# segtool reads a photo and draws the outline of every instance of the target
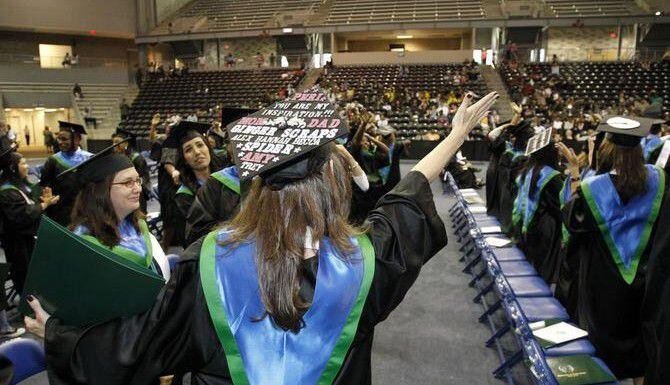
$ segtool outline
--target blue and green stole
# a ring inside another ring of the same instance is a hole
[[[512,228],[521,224],[521,233],[525,234],[532,221],[538,206],[541,195],[543,190],[549,181],[561,173],[548,166],[543,166],[539,172],[539,177],[534,187],[535,193],[531,195],[531,184],[532,178],[535,168],[528,169],[523,179],[519,176],[516,181],[518,189],[513,208],[512,219]]]
[[[56,153],[50,156],[61,166],[61,168],[65,170],[69,169],[78,165],[93,155],[88,152],[81,149],[78,149],[70,154],[65,153],[61,151]]]
[[[645,193],[632,198],[629,202],[623,204],[609,174],[603,174],[581,181],[581,188],[585,199],[602,235],[606,245],[622,277],[626,283],[630,284],[634,281],[640,259],[649,242],[652,229],[659,213],[665,190],[665,172],[656,166],[646,165],[647,173],[647,179]]]
[[[202,286],[209,311],[216,332],[225,353],[232,380],[235,385],[296,385],[325,385],[333,382],[341,367],[353,341],[374,274],[375,263],[374,250],[367,236],[360,236],[352,240],[357,249],[354,253],[344,256],[325,237],[320,243],[318,267],[315,292],[311,306],[303,316],[304,326],[298,333],[283,330],[274,325],[266,311],[260,296],[256,265],[256,246],[253,242],[222,246],[230,233],[218,229],[205,237],[200,256],[200,273]]]
[[[240,193],[240,180],[236,166],[231,166],[220,170],[211,174],[211,177],[215,179],[228,188],[239,195]]]

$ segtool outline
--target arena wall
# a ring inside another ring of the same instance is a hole
[[[385,64],[433,64],[455,62],[453,63],[461,62],[472,59],[472,50],[435,50],[433,51],[405,52],[403,55],[396,52],[357,52],[333,53],[332,58],[333,64],[338,65],[362,65]]]
[[[618,44],[619,40],[618,29],[617,25],[612,27],[583,27],[579,28],[573,27],[553,27],[548,30],[547,53],[547,58],[551,58],[555,53],[560,60],[571,61],[583,61],[590,60],[594,61],[605,60],[617,60]],[[635,48],[635,35],[633,26],[623,26],[621,36],[621,59],[631,59],[634,54]]]

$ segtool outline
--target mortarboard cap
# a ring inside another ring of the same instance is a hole
[[[247,181],[258,175],[274,189],[281,189],[284,185],[304,178],[320,169],[332,150],[328,144],[339,137],[348,135],[348,128],[346,123],[339,115],[334,104],[330,103],[319,87],[316,86],[295,95],[290,99],[275,103],[228,126],[228,135],[233,146],[233,155],[242,181]]]
[[[131,160],[126,156],[122,154],[114,153],[114,148],[121,144],[130,141],[126,139],[118,143],[108,147],[97,153],[92,156],[78,165],[67,170],[58,175],[57,178],[60,178],[66,174],[76,172],[77,180],[81,183],[96,183],[101,181],[107,176],[128,168],[134,167]]]
[[[376,129],[376,132],[377,134],[385,136],[390,135],[396,132],[395,128],[394,130],[390,125],[382,125]]]
[[[634,147],[640,144],[641,139],[648,134],[654,121],[653,119],[639,117],[625,116],[607,116],[598,126],[598,131],[604,132],[608,135],[606,137],[615,144],[626,147]]]
[[[537,126],[534,130],[535,130],[535,135],[529,139],[527,145],[525,155],[529,156],[533,153],[538,151],[545,147],[551,142],[552,134],[552,128],[550,127],[545,128],[541,126]]]
[[[84,135],[88,135],[83,125],[78,124],[69,122],[62,121],[58,121],[59,125],[59,129],[62,131],[68,131],[74,134]]]
[[[205,136],[207,132],[211,127],[210,123],[193,122],[182,120],[171,128],[170,133],[165,143],[165,146],[174,148],[178,148],[182,143],[200,136]]]

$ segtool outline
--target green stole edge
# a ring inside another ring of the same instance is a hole
[[[131,250],[121,246],[115,246],[111,249],[103,244],[94,236],[87,234],[80,235],[80,237],[91,243],[101,247],[107,249],[120,256],[143,267],[150,268],[153,258],[153,252],[149,229],[145,221],[139,219],[138,223],[147,248],[147,253],[144,257]]]
[[[181,185],[178,189],[175,195],[182,194],[190,196],[194,196],[194,194],[192,190],[186,186],[185,185]]]
[[[68,164],[62,159],[55,154],[51,155],[51,156],[56,162],[57,163],[66,170],[69,170],[70,168],[77,167],[75,166],[71,166]]]
[[[237,344],[230,330],[225,309],[221,309],[216,279],[215,260],[216,240],[218,229],[209,233],[203,241],[200,258],[200,269],[201,283],[212,322],[225,354],[230,374],[234,385],[248,385],[249,381],[246,375]],[[318,385],[331,384],[338,373],[355,336],[363,307],[367,298],[374,274],[375,265],[374,250],[369,238],[365,235],[359,235],[357,238],[364,261],[364,274],[357,298],[348,316],[339,338],[319,380]]]
[[[622,277],[626,283],[630,285],[634,281],[642,254],[646,248],[653,226],[658,216],[665,190],[665,172],[656,166],[652,166],[659,172],[659,179],[658,190],[654,198],[651,211],[648,218],[630,267],[626,268],[609,230],[602,216],[599,211],[589,186],[584,180],[580,183],[585,199],[596,221],[607,246]]]
[[[557,170],[553,170],[547,178],[539,187],[537,192],[538,196],[538,203],[533,210],[534,211],[530,214],[528,223],[523,223],[522,230],[522,234],[526,233],[528,229],[528,225],[532,222],[536,211],[539,205],[539,201],[540,197],[539,197],[542,193],[547,184],[554,178],[560,174]],[[523,210],[525,214],[526,207],[524,200],[524,205]]]
[[[223,175],[221,175],[217,173],[212,173],[211,176],[231,190],[239,195],[240,193],[240,185],[231,179]]]
[[[566,189],[571,189],[571,178],[569,175],[565,180],[562,188],[559,193],[559,197],[560,207],[561,211],[567,203],[562,201],[562,197],[564,196]],[[568,244],[570,239],[570,234],[564,222],[562,220],[561,225],[561,230],[562,234],[561,243],[564,246]]]

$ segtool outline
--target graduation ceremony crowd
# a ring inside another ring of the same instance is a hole
[[[60,151],[47,157],[36,185],[28,181],[28,163],[10,140],[2,140],[0,151],[0,203],[2,244],[15,290],[34,312],[25,318],[25,329],[44,340],[50,384],[179,384],[188,372],[193,384],[371,384],[370,364],[374,329],[398,306],[426,263],[448,242],[445,226],[437,211],[429,183],[447,170],[456,176],[462,188],[483,186],[458,150],[475,129],[477,137],[488,141],[491,157],[485,177],[487,212],[495,215],[580,326],[617,378],[653,385],[670,384],[670,236],[670,211],[666,169],[670,147],[666,121],[641,116],[642,110],[611,111],[593,118],[582,132],[584,153],[558,138],[527,156],[526,145],[550,119],[537,120],[536,101],[526,98],[513,105],[514,118],[502,123],[491,111],[498,94],[476,95],[466,90],[440,95],[407,95],[401,90],[379,90],[380,99],[367,102],[380,108],[401,98],[436,117],[443,116],[449,127],[434,139],[441,141],[403,177],[400,172],[400,157],[412,141],[398,139],[387,120],[346,96],[348,85],[338,85],[335,91],[308,90],[303,92],[334,111],[333,129],[302,128],[302,135],[318,134],[318,144],[275,154],[274,163],[242,174],[248,153],[268,143],[280,143],[285,129],[265,120],[263,128],[271,138],[239,134],[240,124],[222,125],[175,119],[164,123],[157,115],[151,123],[149,155],[141,155],[135,135],[119,129],[112,138],[112,146],[94,155],[82,149],[85,127],[62,121],[55,137]],[[24,290],[38,227],[43,214],[78,236],[162,277],[165,284],[147,311],[83,327],[71,325],[45,310],[44,294]],[[0,333],[14,337],[26,331],[8,324],[2,312]],[[160,201],[159,218],[146,215],[151,199]],[[569,113],[562,108],[573,101],[553,101],[552,114]],[[464,67],[459,83],[478,76],[473,67]],[[168,261],[167,251],[180,248],[179,262]],[[299,92],[285,102],[298,109]]]

